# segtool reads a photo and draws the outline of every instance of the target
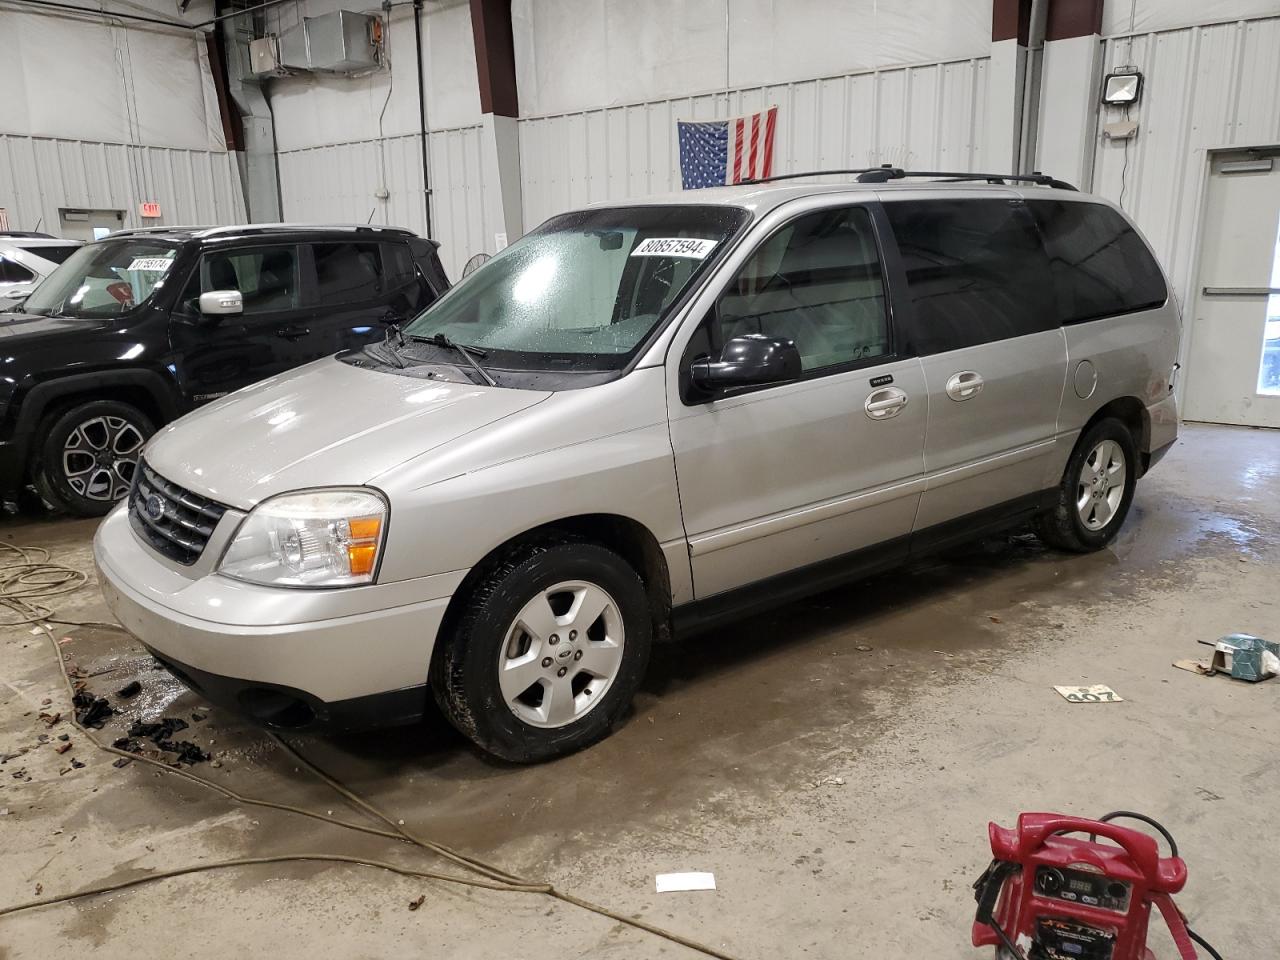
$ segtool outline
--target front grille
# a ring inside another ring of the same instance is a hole
[[[194,564],[200,557],[217,524],[227,509],[221,504],[187,490],[161,477],[140,459],[130,494],[129,513],[132,526],[158,553],[185,565]]]

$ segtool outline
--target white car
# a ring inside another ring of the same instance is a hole
[[[0,309],[6,309],[27,296],[46,277],[82,245],[81,241],[71,241],[48,237],[18,236],[0,234]]]

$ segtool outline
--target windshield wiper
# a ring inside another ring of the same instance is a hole
[[[405,369],[406,365],[397,351],[405,346],[405,339],[402,331],[395,324],[389,324],[382,342],[386,355],[392,358],[399,369]]]
[[[485,358],[488,353],[480,349],[473,347],[467,347],[453,341],[443,333],[438,333],[429,337],[408,334],[408,339],[433,345],[458,352],[489,386],[497,386],[496,380],[477,362],[476,357]]]

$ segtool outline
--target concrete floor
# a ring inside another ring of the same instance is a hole
[[[1149,812],[1174,830],[1191,873],[1179,905],[1228,959],[1259,960],[1277,953],[1271,882],[1280,872],[1273,806],[1280,791],[1280,680],[1256,685],[1176,671],[1170,661],[1206,653],[1195,641],[1238,631],[1280,638],[1280,432],[1188,425],[1176,450],[1141,484],[1126,528],[1112,549],[1079,558],[1047,553],[1027,534],[989,542],[659,651],[634,711],[613,737],[583,754],[535,768],[510,768],[482,760],[441,723],[333,741],[299,739],[303,753],[418,832],[713,945],[737,957],[983,957],[967,945],[974,906],[969,885],[989,860],[985,823],[1039,808],[1091,816],[1119,807]],[[246,956],[384,958],[404,949],[434,957],[696,957],[686,949],[545,897],[467,890],[347,865],[252,866],[186,877],[0,918],[0,958],[46,958],[67,950],[107,958]],[[143,874],[204,860],[315,850],[374,856],[429,868],[440,864],[403,845],[283,813],[237,805],[203,788],[135,763],[121,770],[72,730],[73,749],[62,757],[44,745],[0,767],[0,905]],[[185,735],[221,755],[194,772],[240,791],[358,819],[338,798],[259,732],[216,710]],[[42,699],[67,709],[47,640],[13,627],[0,633],[0,753],[36,744]],[[116,633],[68,627],[64,647],[107,694],[135,674],[145,686],[130,712],[187,716],[202,705]],[[89,570],[92,522],[23,520],[0,525],[5,541],[50,547],[56,559]],[[654,894],[655,872],[713,870],[717,892]],[[1051,686],[1105,682],[1125,699],[1119,704],[1070,705]],[[61,608],[68,618],[105,617],[96,589],[84,589]],[[1151,942],[1161,960],[1177,955],[1162,931]]]

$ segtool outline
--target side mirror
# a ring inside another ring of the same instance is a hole
[[[774,383],[798,379],[802,372],[802,360],[793,340],[757,334],[751,334],[730,340],[724,347],[719,362],[704,358],[693,361],[690,371],[692,383],[701,390],[711,392],[728,387]]]
[[[218,316],[239,314],[243,312],[243,298],[241,292],[237,290],[219,290],[202,293],[199,298],[199,312],[205,316]]]

